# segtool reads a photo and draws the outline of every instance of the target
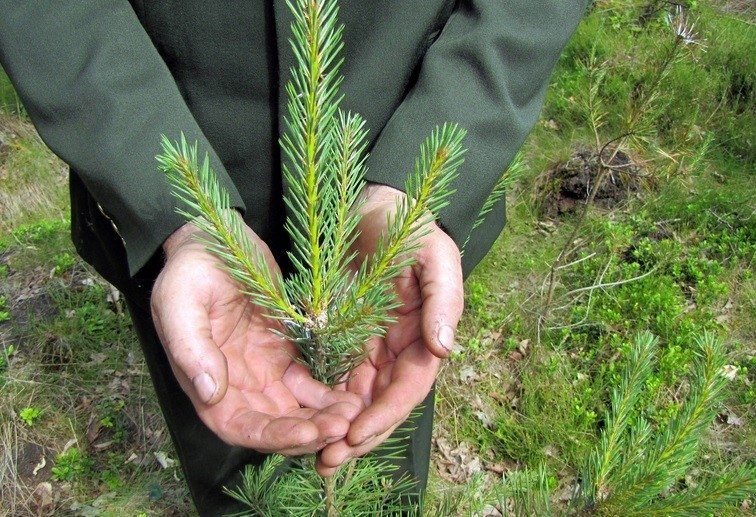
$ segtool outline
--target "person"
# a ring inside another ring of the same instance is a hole
[[[450,203],[416,252],[417,264],[396,281],[402,307],[385,337],[372,344],[371,358],[344,390],[329,391],[289,358],[259,308],[250,305],[209,254],[191,237],[197,230],[180,218],[165,178],[155,171],[161,133],[175,139],[181,132],[210,154],[211,163],[252,236],[272,263],[287,271],[279,139],[284,123],[285,84],[293,61],[288,42],[292,18],[285,1],[113,0],[0,0],[0,60],[45,143],[70,166],[72,240],[81,256],[124,294],[170,432],[196,507],[201,515],[217,515],[235,508],[221,488],[233,484],[241,468],[273,452],[291,455],[320,451],[318,469],[326,475],[350,457],[366,453],[384,440],[423,399],[424,408],[409,442],[402,467],[424,486],[428,469],[433,407],[432,387],[442,359],[449,356],[463,303],[462,280],[480,260],[504,226],[504,205],[500,203],[474,235],[463,258],[457,248],[469,232],[490,190],[537,120],[555,62],[586,8],[586,0],[427,0],[420,2],[353,0],[340,2],[340,20],[345,26],[344,107],[365,116],[370,133],[365,212],[358,247],[361,254],[374,246],[423,140],[435,125],[454,121],[468,130],[466,159]]]

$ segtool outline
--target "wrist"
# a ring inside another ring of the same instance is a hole
[[[179,249],[193,240],[193,236],[199,232],[199,229],[191,223],[185,223],[170,235],[164,242],[162,248],[167,259],[175,253]]]
[[[179,228],[166,239],[162,246],[166,259],[167,260],[179,250],[196,243],[196,237],[204,233],[193,223],[189,222]],[[228,209],[229,217],[242,219],[241,213],[236,209]]]

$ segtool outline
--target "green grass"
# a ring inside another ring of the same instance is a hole
[[[0,364],[0,434],[3,448],[23,452],[36,443],[42,450],[30,458],[21,454],[13,460],[20,463],[15,472],[28,472],[44,456],[48,466],[44,471],[56,488],[59,508],[70,508],[74,503],[91,506],[107,515],[119,515],[121,511],[160,513],[171,506],[187,512],[185,488],[173,476],[179,473],[176,467],[162,469],[154,455],[161,452],[175,458],[130,323],[122,305],[108,301],[109,287],[75,257],[68,238],[68,224],[64,221],[44,221],[36,224],[20,227],[0,240],[0,255],[9,273],[0,290],[16,294],[23,292],[29,297],[10,305],[12,319],[0,327],[0,341],[6,353]],[[32,501],[19,499],[18,490],[33,480],[11,472],[4,472],[2,493],[21,515],[34,510]],[[33,282],[31,290],[24,291],[29,281]]]
[[[20,225],[36,222],[42,217],[46,219],[61,219],[66,216],[68,199],[67,190],[67,172],[62,162],[53,156],[27,122],[12,115],[5,114],[0,107],[0,139],[3,143],[0,149],[0,238]]]
[[[461,326],[463,351],[441,379],[439,412],[454,418],[439,418],[441,431],[473,445],[489,465],[535,469],[542,462],[567,485],[597,438],[612,387],[617,385],[633,334],[648,329],[660,337],[659,361],[649,379],[640,411],[656,427],[677,412],[693,356],[694,338],[709,330],[725,339],[730,367],[736,372],[719,417],[704,440],[702,454],[687,483],[714,479],[736,466],[754,464],[754,301],[753,260],[756,251],[753,134],[756,125],[753,87],[756,35],[752,25],[700,4],[696,9],[698,38],[707,48],[687,48],[664,81],[657,111],[651,113],[649,139],[630,143],[629,154],[644,165],[647,191],[613,210],[591,211],[570,260],[586,259],[560,273],[555,307],[546,323],[540,320],[548,269],[577,220],[569,216],[545,226],[537,216],[534,188],[543,171],[566,159],[574,148],[591,144],[595,139],[588,129],[589,115],[584,102],[590,86],[588,64],[592,51],[608,72],[599,96],[607,115],[600,133],[608,140],[619,131],[631,91],[653,74],[652,65],[669,29],[658,19],[648,28],[637,27],[638,10],[626,9],[626,2],[605,2],[583,23],[561,59],[543,117],[556,123],[537,126],[525,148],[530,174],[511,197],[510,224],[482,265],[467,282],[467,312]],[[458,374],[471,366],[477,374],[474,393]],[[526,358],[511,354],[512,343],[531,342]],[[573,293],[598,283],[619,285]],[[674,159],[660,158],[658,147]],[[692,167],[695,154],[704,158]]]
[[[661,52],[670,41],[669,28],[660,15],[641,24],[642,3],[624,0],[606,0],[583,23],[559,63],[544,113],[525,148],[526,177],[509,193],[509,226],[466,284],[467,309],[458,333],[461,349],[445,367],[439,380],[436,433],[455,447],[464,443],[481,461],[484,470],[466,490],[467,506],[473,508],[479,487],[495,480],[501,470],[519,472],[546,463],[545,482],[565,494],[574,484],[579,466],[598,441],[612,390],[627,363],[633,335],[649,330],[659,337],[659,350],[634,417],[646,417],[656,432],[679,411],[689,385],[695,337],[708,330],[724,342],[730,376],[726,399],[700,445],[700,458],[672,492],[716,480],[737,467],[756,463],[756,281],[753,276],[756,230],[753,184],[755,128],[756,31],[752,22],[711,2],[691,2],[698,45],[686,46],[665,77],[659,95],[645,122],[644,139],[629,139],[625,149],[642,167],[645,189],[610,210],[592,210],[579,231],[568,262],[583,260],[560,270],[552,309],[543,320],[544,289],[549,269],[579,219],[575,215],[548,222],[540,219],[536,188],[545,171],[568,158],[576,147],[595,145],[585,101],[590,86],[591,54],[607,73],[598,95],[607,117],[599,135],[604,141],[615,137],[631,107],[627,99],[651,80]],[[173,478],[176,468],[161,469],[153,455],[162,451],[174,458],[131,327],[122,307],[107,300],[110,288],[78,259],[69,241],[64,171],[31,130],[6,80],[0,75],[0,135],[12,145],[0,159],[0,401],[0,451],[22,451],[32,443],[41,445],[48,464],[39,474],[53,485],[59,509],[82,508],[107,514],[160,514],[169,507],[189,512],[186,488]],[[12,474],[7,452],[0,455],[0,496],[22,515],[35,513],[29,494],[41,479]],[[441,454],[435,451],[434,502],[455,490]],[[36,465],[39,454],[24,461]]]
[[[23,117],[26,113],[24,108],[18,95],[11,84],[9,79],[2,69],[0,67],[0,111],[19,117]]]

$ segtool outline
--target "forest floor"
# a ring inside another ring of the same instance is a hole
[[[438,383],[431,498],[458,491],[473,492],[511,472],[544,464],[557,508],[564,507],[573,495],[584,459],[596,444],[613,387],[617,385],[634,334],[648,330],[659,338],[659,351],[639,411],[657,433],[679,409],[686,394],[696,338],[710,332],[726,343],[728,394],[699,447],[699,458],[677,488],[691,486],[756,460],[756,216],[756,27],[750,2],[688,2],[688,16],[696,25],[686,41],[680,42],[665,17],[666,2],[597,1],[560,60],[541,120],[523,149],[524,173],[508,195],[508,226],[466,284],[466,309],[453,358],[445,364]],[[187,515],[193,510],[127,314],[117,292],[77,257],[69,238],[66,167],[39,140],[6,80],[0,77],[0,515],[74,514],[79,515]],[[597,172],[596,149],[621,142],[613,164],[620,173],[610,175],[584,219],[580,215]],[[746,500],[729,513],[750,513],[755,502]],[[632,137],[621,138],[628,119],[637,115]],[[674,44],[679,46],[671,63],[664,60]],[[562,249],[568,256],[555,264]]]

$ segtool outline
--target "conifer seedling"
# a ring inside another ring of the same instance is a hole
[[[182,207],[177,211],[205,233],[204,244],[220,261],[245,294],[280,324],[274,330],[296,344],[302,364],[306,365],[314,378],[332,387],[346,381],[353,370],[366,358],[369,338],[381,335],[391,320],[390,311],[398,306],[392,281],[413,262],[411,257],[426,229],[447,203],[464,154],[462,143],[466,131],[451,123],[435,129],[422,145],[413,170],[408,172],[404,198],[397,202],[396,210],[373,254],[359,261],[353,249],[360,217],[361,196],[365,181],[367,134],[364,121],[359,115],[341,110],[340,75],[343,27],[337,23],[338,7],[336,0],[292,0],[287,3],[293,15],[291,46],[296,61],[287,87],[286,128],[280,142],[284,159],[282,167],[288,216],[285,226],[293,245],[288,255],[295,271],[286,278],[270,268],[245,233],[242,221],[232,213],[229,197],[210,166],[207,153],[202,160],[196,143],[190,144],[184,136],[173,142],[164,136],[158,161]],[[383,453],[388,457],[354,460],[324,482],[315,473],[311,459],[302,459],[299,468],[285,475],[277,476],[284,459],[273,455],[259,470],[247,470],[244,486],[230,492],[257,514],[318,515],[380,515],[411,511],[412,505],[403,495],[412,489],[412,480],[394,474],[390,456],[400,453],[396,443]]]

